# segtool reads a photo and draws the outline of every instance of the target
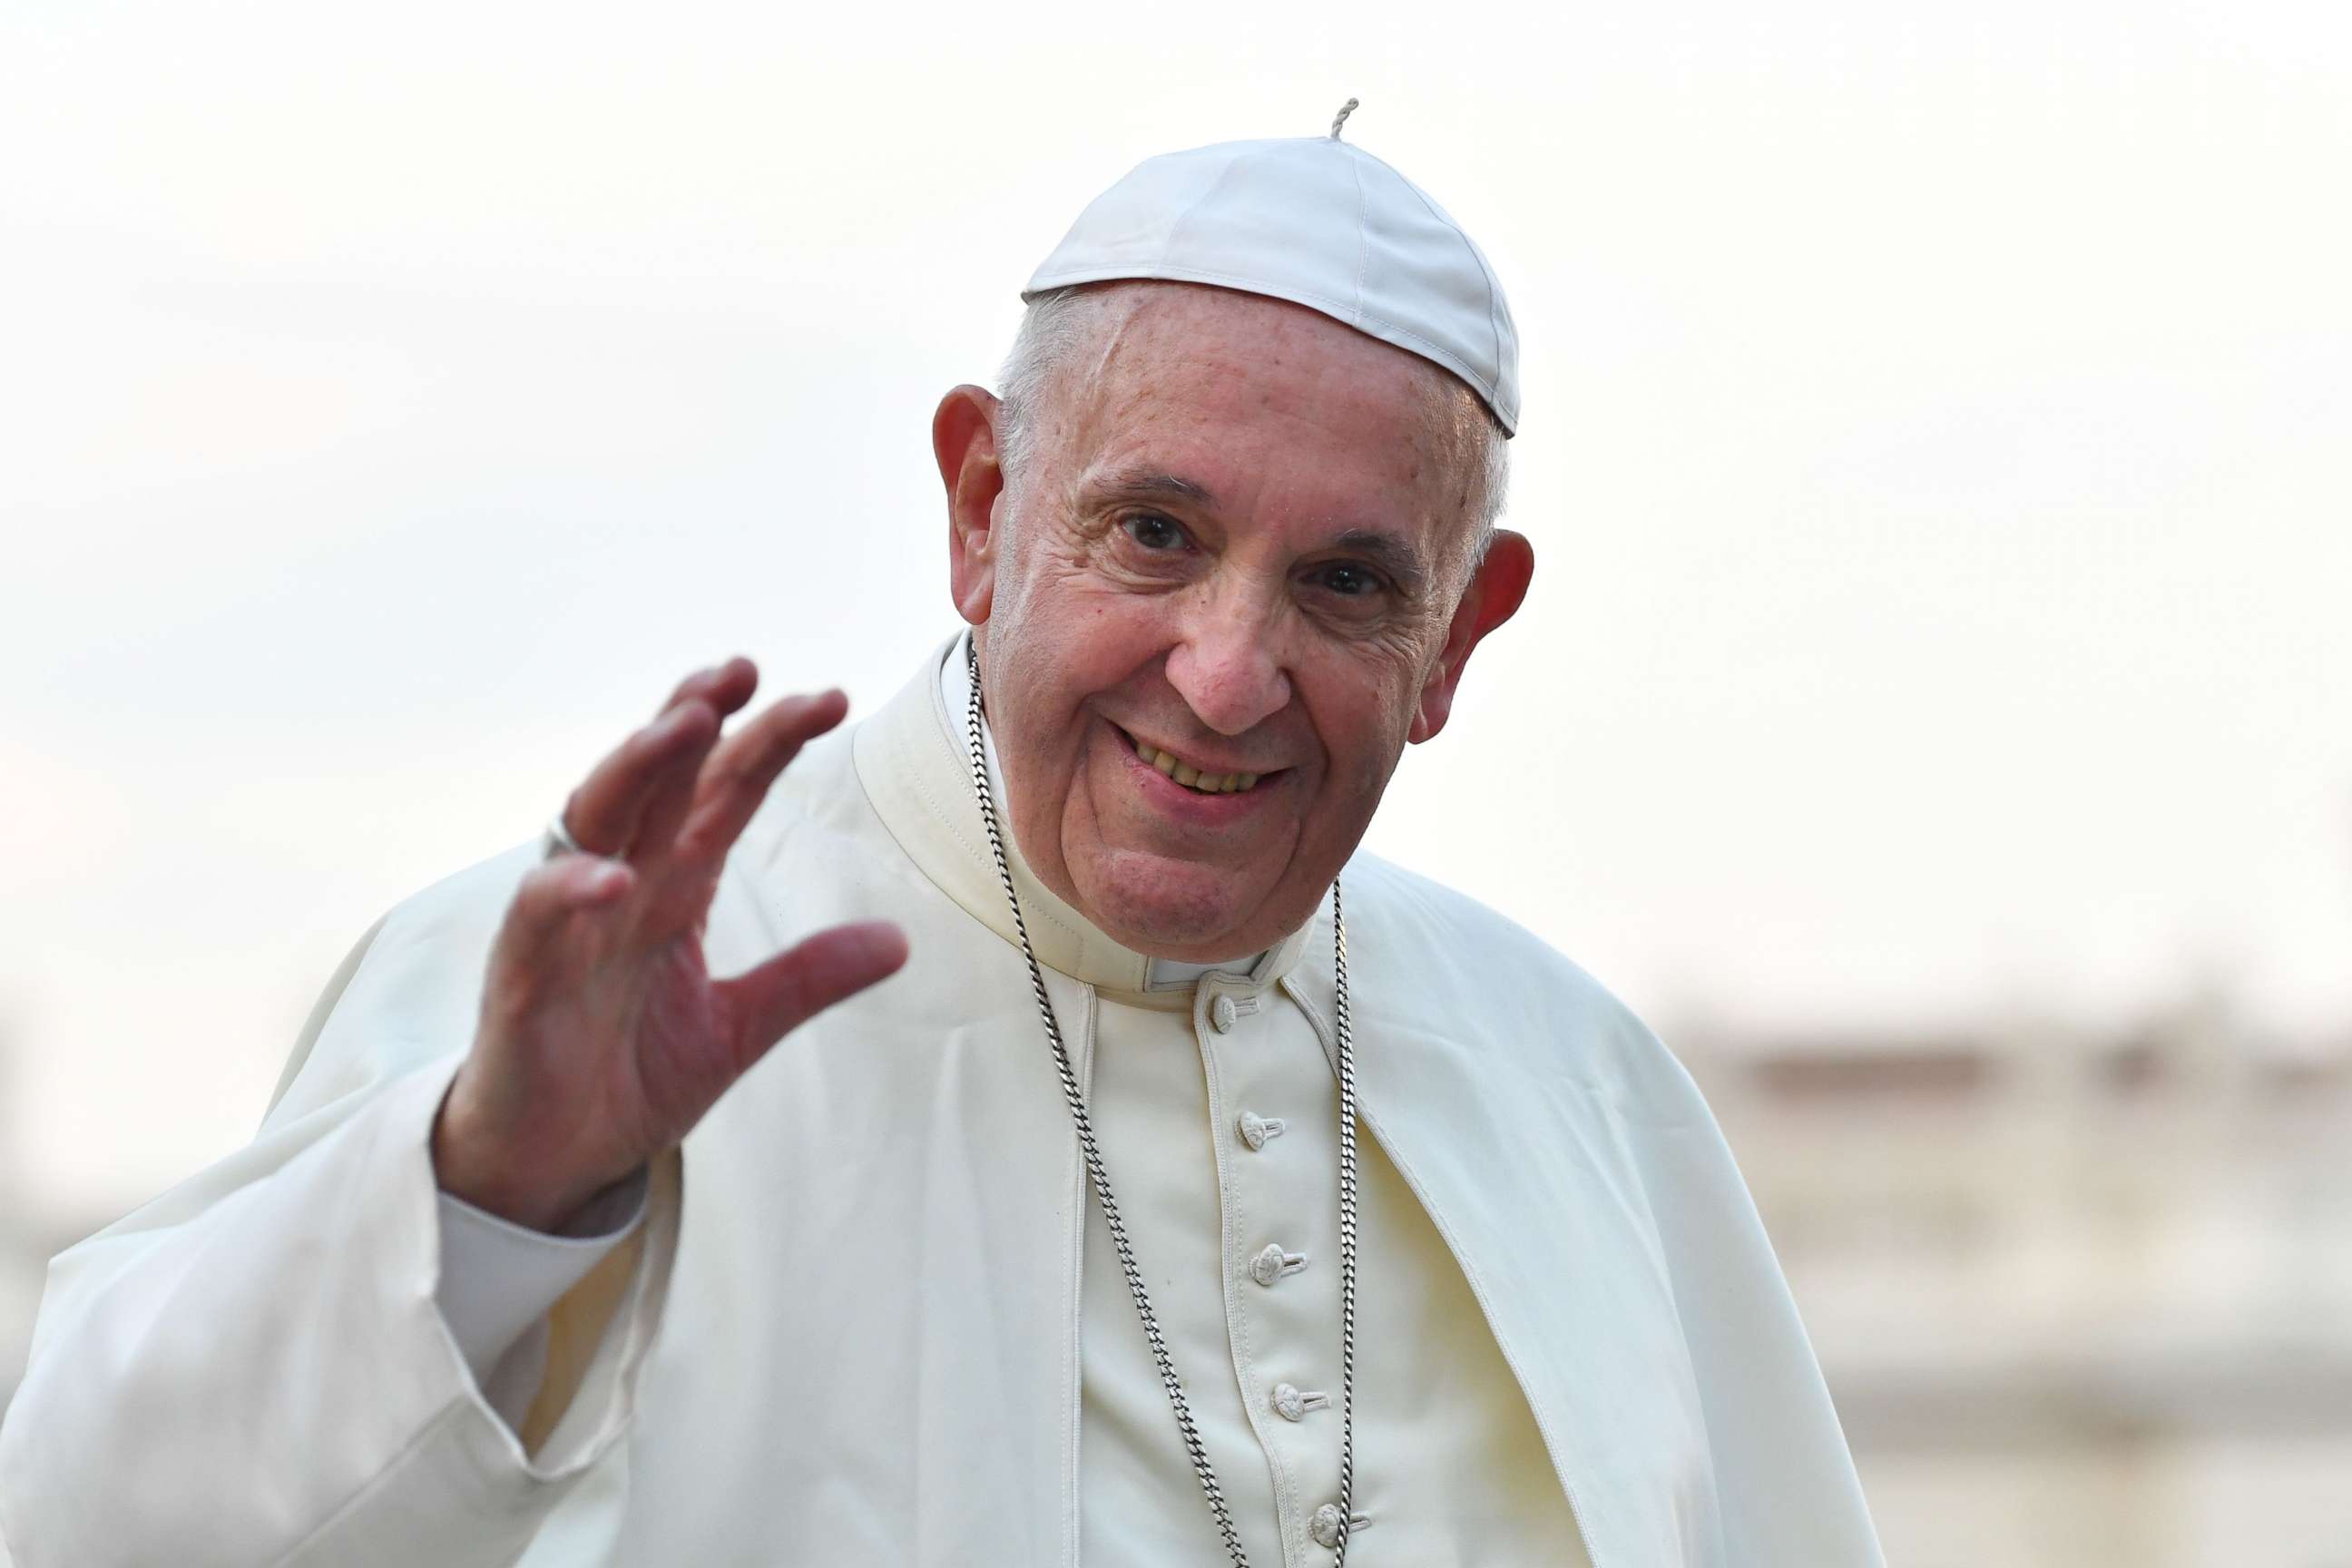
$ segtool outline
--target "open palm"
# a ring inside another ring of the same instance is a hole
[[[801,1021],[898,970],[908,955],[903,933],[887,922],[852,923],[820,931],[734,979],[713,981],[705,966],[701,933],[728,851],[803,743],[839,723],[847,707],[839,691],[782,699],[722,739],[723,721],[749,702],[758,680],[751,663],[739,658],[683,681],[656,717],[601,762],[572,796],[562,820],[583,853],[560,853],[523,879],[493,947],[478,1036],[446,1099],[433,1135],[436,1174],[444,1190],[518,1223],[557,1231],[598,1192],[676,1145],[750,1066]]]

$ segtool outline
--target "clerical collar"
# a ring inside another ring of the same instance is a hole
[[[1253,973],[1266,955],[1262,952],[1244,959],[1211,963],[1190,963],[1147,955],[1145,988],[1149,992],[1191,990],[1202,976],[1216,973],[1245,978]]]
[[[876,812],[915,864],[958,905],[1009,942],[1013,936],[1002,887],[977,826],[977,807],[962,721],[967,685],[962,637],[940,645],[910,686],[859,724],[852,747],[858,776]],[[1119,945],[1035,879],[1019,855],[1017,843],[1010,843],[1012,868],[1041,963],[1107,992],[1164,997],[1168,1005],[1183,1005],[1202,974],[1234,973],[1257,988],[1270,986],[1297,966],[1306,948],[1314,920],[1261,953],[1210,964],[1188,964],[1150,958]],[[992,742],[984,742],[992,785],[1003,799],[1002,774]]]

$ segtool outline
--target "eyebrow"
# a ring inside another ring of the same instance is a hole
[[[1088,490],[1107,500],[1185,500],[1209,509],[1216,506],[1213,492],[1198,482],[1170,473],[1151,469],[1129,468],[1114,471],[1097,483],[1087,485]]]
[[[1366,528],[1349,528],[1319,548],[1357,556],[1384,574],[1409,597],[1422,595],[1431,575],[1417,548],[1390,533]],[[1212,490],[1196,481],[1161,470],[1137,468],[1116,470],[1086,487],[1089,499],[1100,502],[1186,501],[1211,510],[1217,505]]]

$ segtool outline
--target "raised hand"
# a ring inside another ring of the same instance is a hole
[[[904,935],[890,922],[852,923],[819,931],[734,980],[712,981],[705,967],[700,934],[727,852],[800,746],[840,722],[847,709],[841,692],[783,698],[721,740],[722,721],[748,704],[758,681],[752,664],[740,658],[686,679],[654,720],[601,762],[570,798],[563,822],[585,853],[561,853],[523,879],[493,947],[478,1036],[443,1104],[432,1138],[436,1175],[443,1190],[521,1225],[558,1232],[593,1194],[677,1144],[737,1079],[777,1040],[809,1016],[897,971],[908,955]]]

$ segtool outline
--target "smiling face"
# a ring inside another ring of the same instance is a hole
[[[1010,487],[998,462],[999,404],[976,387],[950,392],[935,419],[933,437],[950,495],[954,589],[960,610],[979,627],[983,700],[1011,797],[1008,818],[1037,879],[1126,946],[1158,956],[1210,963],[1262,950],[1306,921],[1361,837],[1405,744],[1437,732],[1471,646],[1517,607],[1531,563],[1525,541],[1506,532],[1471,573],[1485,416],[1470,392],[1437,368],[1303,307],[1211,287],[1119,284],[1084,302],[1089,336],[1029,416],[1030,450]]]

